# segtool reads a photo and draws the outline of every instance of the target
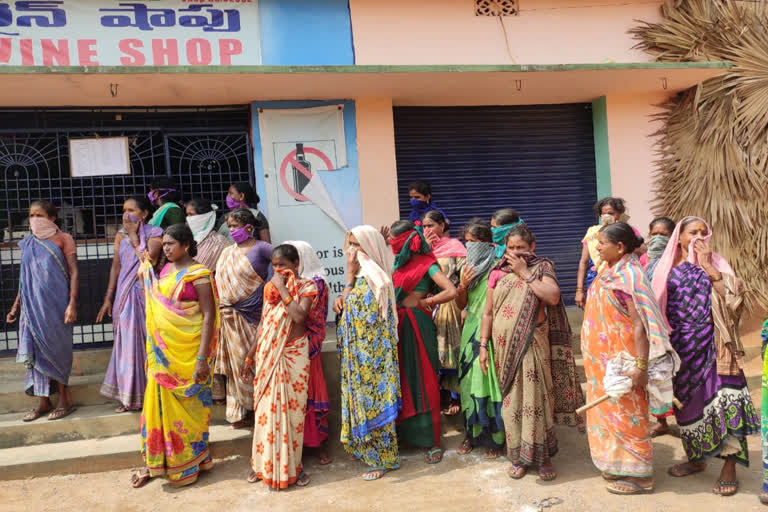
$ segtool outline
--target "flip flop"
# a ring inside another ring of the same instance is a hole
[[[528,466],[521,466],[513,464],[507,469],[507,473],[512,479],[519,480],[523,478],[527,474],[528,470]]]
[[[733,496],[738,492],[739,488],[739,481],[725,481],[718,479],[718,490],[713,489],[713,493],[724,497]],[[723,487],[732,487],[734,491],[725,492],[721,491]]]
[[[48,420],[51,421],[61,419],[69,415],[77,409],[70,405],[67,409],[61,408],[57,408],[51,411],[48,416]]]
[[[334,459],[332,457],[325,455],[319,455],[315,458],[317,458],[317,463],[322,466],[327,465],[333,463]]]
[[[148,470],[144,469],[145,470],[139,470],[134,472],[131,477],[131,483],[133,488],[139,488],[144,486],[150,479],[150,475]]]
[[[425,462],[428,464],[437,464],[441,462],[443,458],[443,448],[436,448],[436,449],[428,451],[425,458]],[[439,458],[434,458],[433,456],[439,454]]]
[[[458,455],[466,455],[472,452],[473,448],[471,439],[465,437],[464,439],[457,450]]]
[[[620,476],[607,473],[602,473],[602,478],[607,481],[617,481],[622,479],[623,477]]]
[[[36,409],[32,409],[25,414],[22,418],[22,422],[29,422],[33,421],[52,411],[50,409],[43,411]]]
[[[676,464],[668,469],[667,473],[671,476],[679,478],[689,476],[706,470],[706,464],[697,467],[689,463],[684,463],[682,464]],[[687,472],[681,471],[684,466],[688,467],[689,471]]]
[[[368,473],[363,474],[362,479],[365,481],[373,481],[377,480],[381,478],[391,470],[384,467],[373,467]],[[371,475],[376,474],[378,475]]]
[[[643,487],[635,482],[628,480],[617,480],[606,486],[606,488],[610,493],[618,495],[626,495],[649,494],[653,492],[653,484],[649,487]],[[629,487],[629,490],[619,488],[619,486]]]
[[[485,460],[494,460],[498,459],[501,455],[501,451],[491,450],[486,450],[483,456]]]
[[[296,481],[295,485],[298,487],[305,487],[311,483],[311,481],[309,477],[306,473],[302,471],[299,475]]]
[[[557,477],[557,473],[553,465],[545,465],[544,466],[540,466],[538,472],[539,476],[542,481],[554,481]]]

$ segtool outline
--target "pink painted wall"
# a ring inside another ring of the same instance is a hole
[[[399,217],[393,117],[391,98],[357,98],[356,103],[356,116],[357,144],[360,174],[360,187],[363,222],[374,226],[388,225]]]
[[[661,20],[661,0],[600,0],[520,0],[520,15],[500,18],[474,16],[474,0],[350,0],[356,64],[536,64],[618,62],[643,62],[651,60],[647,54],[631,49],[635,43],[626,32],[640,19],[651,22]],[[509,48],[504,44],[506,31]]]
[[[628,212],[631,217],[630,223],[638,228],[645,236],[649,222],[655,217],[651,211],[654,163],[655,157],[653,145],[655,139],[650,136],[660,128],[660,123],[651,120],[651,116],[658,111],[657,105],[663,102],[666,97],[666,93],[651,93],[644,95],[618,96],[607,96],[608,132],[610,159],[612,194],[625,199],[628,204]]]

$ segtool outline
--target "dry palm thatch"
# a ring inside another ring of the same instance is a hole
[[[745,282],[747,290],[746,305],[749,310],[768,308],[768,9],[765,2],[742,2],[730,0],[680,0],[663,8],[664,19],[659,23],[643,23],[630,31],[638,41],[637,47],[653,55],[660,61],[730,61],[734,66],[724,74],[706,81],[668,100],[658,117],[664,127],[658,132],[654,211],[678,219],[688,215],[698,215],[708,220],[713,225],[713,246],[728,259]]]

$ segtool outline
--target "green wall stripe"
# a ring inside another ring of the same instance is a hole
[[[611,190],[610,157],[608,131],[607,104],[606,97],[602,96],[592,102],[594,144],[596,172],[597,195],[598,199],[611,195]]]

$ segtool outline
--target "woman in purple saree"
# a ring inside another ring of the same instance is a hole
[[[163,229],[147,224],[151,206],[146,197],[136,196],[126,199],[123,208],[123,228],[117,233],[114,246],[114,256],[108,286],[103,303],[95,322],[100,323],[107,314],[113,319],[114,340],[112,354],[100,392],[105,397],[116,400],[121,403],[115,412],[141,411],[146,383],[146,342],[144,290],[137,271],[145,254],[154,262],[158,261],[162,247]]]

